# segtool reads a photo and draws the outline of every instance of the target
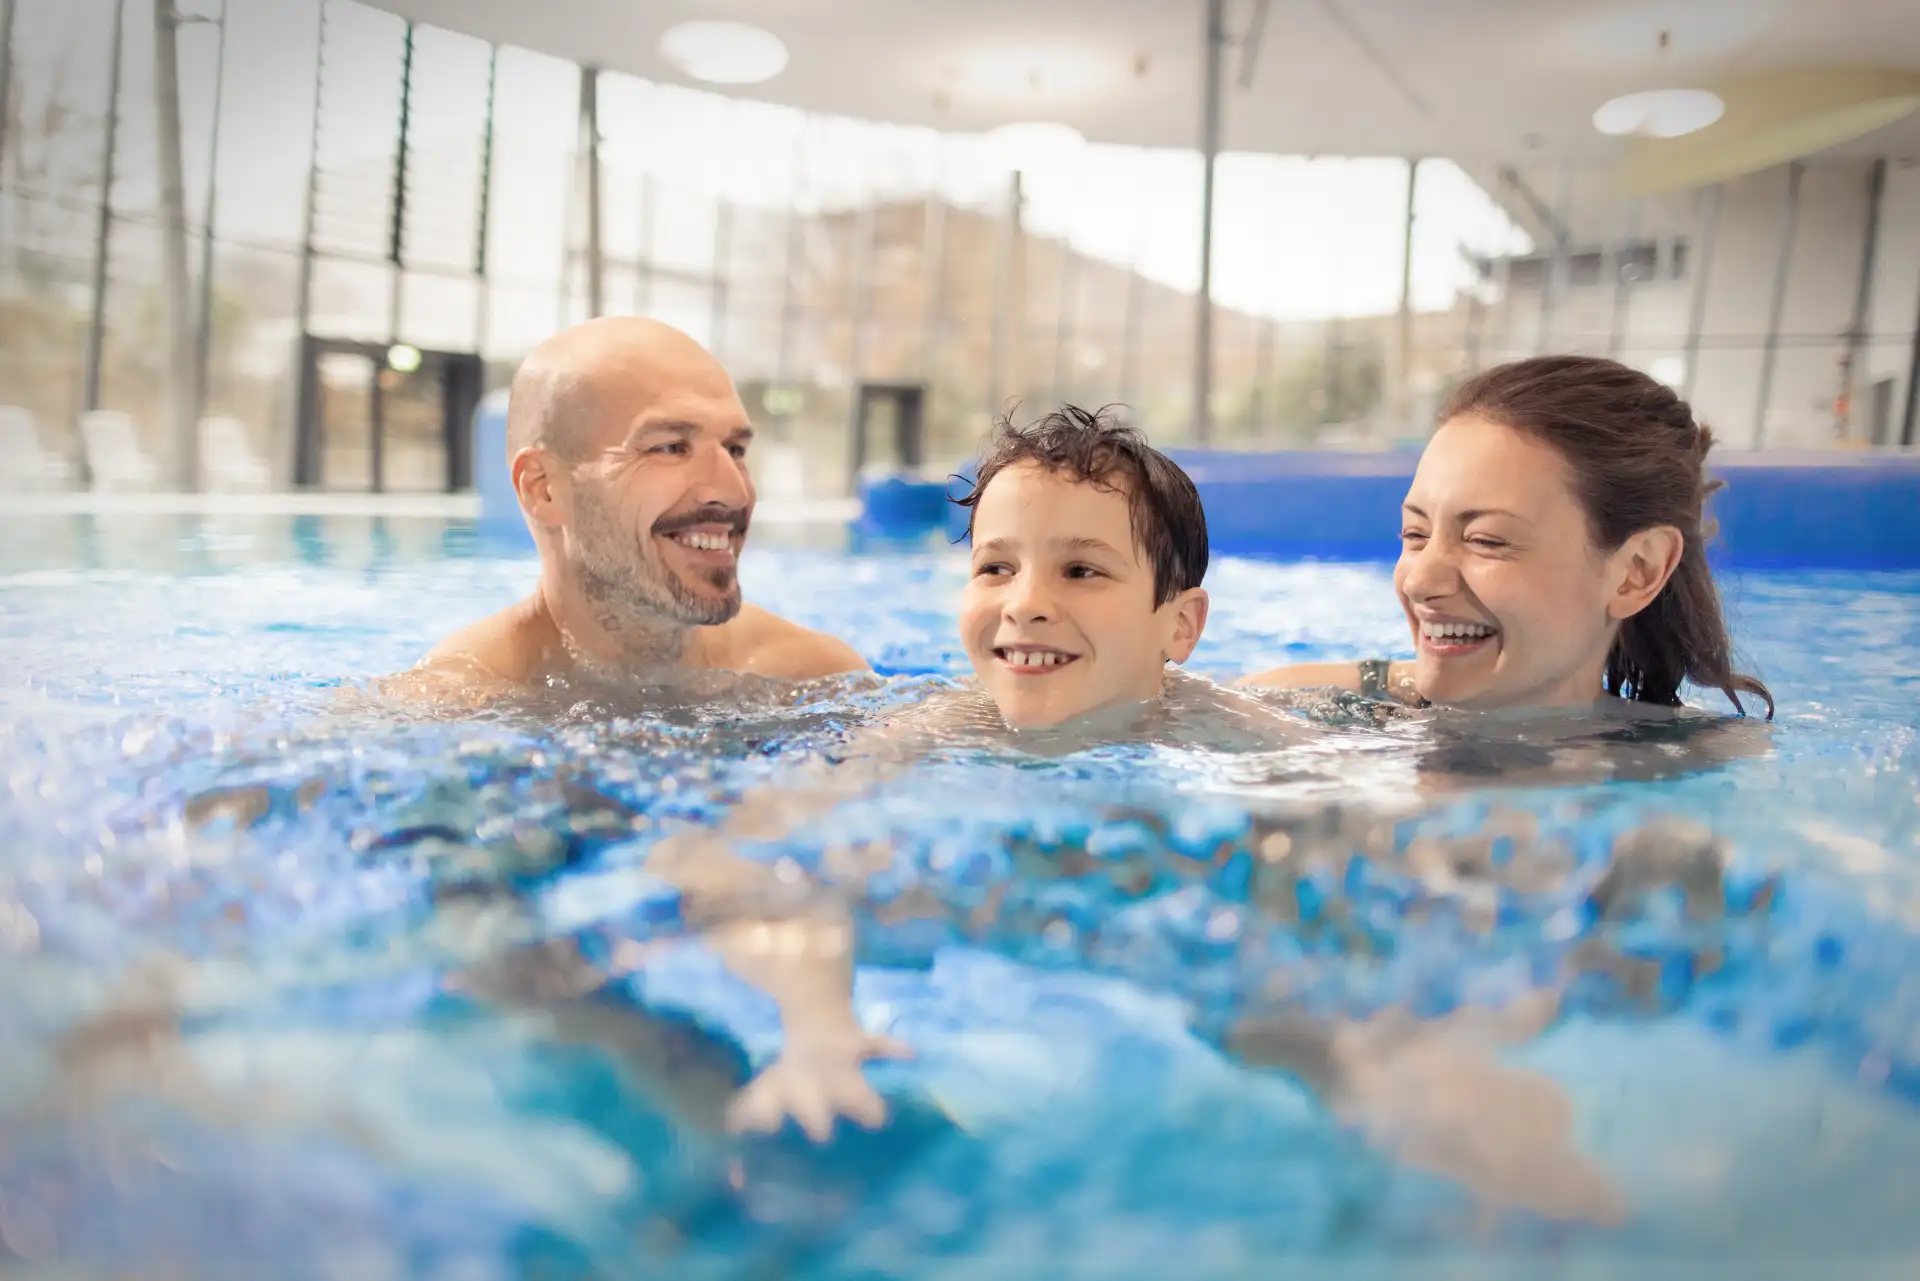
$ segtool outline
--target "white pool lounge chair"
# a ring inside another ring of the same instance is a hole
[[[17,406],[0,406],[0,489],[31,490],[66,487],[71,468],[66,458],[43,447],[35,418],[27,409]]]
[[[141,448],[133,419],[122,411],[98,410],[81,415],[79,426],[95,490],[150,488],[158,477],[159,467]]]
[[[245,425],[237,419],[229,417],[207,417],[199,423],[202,474],[207,490],[257,490],[266,488],[270,480],[270,468],[253,451]]]

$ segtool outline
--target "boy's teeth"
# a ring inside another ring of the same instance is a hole
[[[1496,629],[1490,626],[1476,623],[1422,623],[1422,635],[1429,639],[1477,639],[1492,635]]]
[[[1064,655],[1048,651],[1010,651],[1006,652],[1007,661],[1013,665],[1031,667],[1052,666],[1064,661]]]

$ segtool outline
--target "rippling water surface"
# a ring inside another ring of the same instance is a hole
[[[836,534],[749,554],[749,598],[853,642],[882,675],[796,688],[742,681],[663,712],[587,699],[455,720],[401,719],[353,696],[365,678],[407,667],[438,637],[526,591],[532,566],[436,521],[100,519],[0,523],[0,1262],[64,1276],[1264,1277],[1283,1259],[1375,1275],[1636,1275],[1648,1264],[1832,1262],[1904,1276],[1920,1268],[1920,660],[1920,576],[1772,575],[1727,584],[1738,644],[1781,699],[1777,724],[1577,727],[1389,716],[1323,697],[1280,703],[1306,743],[1148,742],[1051,756],[959,747],[934,755],[758,854],[817,868],[849,848],[882,851],[859,901],[861,1019],[915,1047],[917,1059],[869,1069],[896,1113],[882,1132],[736,1141],[714,1123],[728,1094],[779,1047],[772,1007],[679,934],[660,887],[637,869],[658,835],[714,819],[742,792],[950,690],[966,665],[951,635],[964,563],[943,550],[848,550]],[[1209,577],[1216,609],[1194,668],[1222,677],[1282,661],[1397,651],[1405,633],[1382,568],[1222,562]],[[463,1000],[446,979],[479,959],[555,939],[654,940],[645,968],[607,993],[502,1011]],[[1555,1119],[1627,1211],[1620,1225],[1529,1211],[1525,1187]],[[1444,1049],[1433,1034],[1553,992],[1551,1015]]]

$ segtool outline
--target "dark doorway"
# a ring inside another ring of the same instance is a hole
[[[924,461],[924,424],[925,386],[917,384],[860,383],[856,391],[852,424],[852,470],[855,486],[870,463],[910,472],[918,469]]]
[[[1895,378],[1885,378],[1873,382],[1869,389],[1867,416],[1870,428],[1869,439],[1874,446],[1883,447],[1893,444]]]
[[[471,420],[482,394],[483,368],[480,356],[308,336],[303,342],[295,478],[298,487],[351,492],[452,492],[472,488]]]

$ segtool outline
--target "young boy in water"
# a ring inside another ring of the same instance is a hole
[[[1139,433],[1069,405],[1027,429],[1003,428],[962,504],[970,508],[971,567],[960,613],[960,635],[975,674],[1008,727],[1018,730],[1049,727],[1109,709],[1150,703],[1164,692],[1169,664],[1186,661],[1202,636],[1210,604],[1202,583],[1210,556],[1204,511],[1195,484],[1176,464],[1148,446]]]

